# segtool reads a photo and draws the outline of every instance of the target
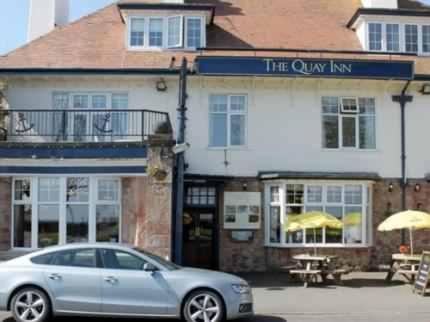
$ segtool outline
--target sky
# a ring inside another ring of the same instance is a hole
[[[28,12],[29,0],[0,0],[0,56],[26,43]],[[73,21],[77,19],[109,4],[116,0],[69,0],[71,5],[70,10],[70,20]],[[429,4],[430,4],[430,0],[421,0]],[[39,2],[44,0],[35,0]]]
[[[26,43],[29,0],[0,0],[0,55],[4,54]],[[116,0],[70,0],[70,20],[73,21],[83,16],[93,12],[100,8],[105,7]],[[45,1],[43,0],[35,0],[38,1]]]

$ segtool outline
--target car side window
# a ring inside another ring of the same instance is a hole
[[[47,254],[36,256],[30,259],[32,263],[40,265],[50,265],[55,255],[55,253],[49,253]]]
[[[77,250],[73,250],[58,252],[55,257],[53,261],[53,265],[62,266],[80,267],[93,268],[97,267],[96,260],[96,254],[95,249],[79,249]]]
[[[106,268],[110,269],[133,270],[142,270],[144,266],[147,262],[139,257],[123,251],[107,249],[101,250],[104,266]]]

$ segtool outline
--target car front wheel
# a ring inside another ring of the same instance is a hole
[[[45,293],[36,288],[26,288],[17,292],[14,296],[11,303],[12,313],[14,318],[16,322],[43,322],[47,321],[50,314],[50,304],[48,299]]]
[[[193,293],[188,297],[184,307],[184,317],[187,322],[221,322],[224,318],[224,310],[223,303],[219,296],[213,292],[209,291],[202,290]]]

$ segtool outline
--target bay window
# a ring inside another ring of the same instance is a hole
[[[430,25],[423,25],[422,28],[422,51],[427,54],[430,53]]]
[[[375,100],[372,98],[356,98],[322,97],[322,128],[323,148],[330,149],[337,149],[342,148],[368,150],[372,150],[376,149],[376,121]]]
[[[201,47],[202,41],[202,19],[199,17],[186,17],[186,47],[189,48],[197,48]]]
[[[247,97],[244,95],[211,95],[209,99],[209,147],[238,147],[246,145],[246,124],[247,102]]]
[[[369,23],[368,27],[369,45],[369,50],[374,51],[378,51],[382,50],[382,24],[380,23]]]
[[[405,24],[405,51],[408,52],[413,53],[417,53],[418,51],[418,26],[416,25],[411,25],[407,24],[406,26]]]
[[[13,248],[24,248],[33,249],[68,243],[95,242],[120,242],[120,222],[121,206],[120,179],[116,178],[74,177],[47,177],[17,178],[13,179],[13,218],[12,222]]]
[[[398,52],[400,51],[400,32],[399,25],[397,24],[386,24],[386,41],[387,51]]]
[[[371,216],[370,209],[371,191],[369,183],[320,182],[281,181],[266,184],[266,210],[268,214],[266,218],[266,244],[274,246],[298,247],[319,245],[324,246],[365,246],[370,243],[371,227]],[[327,213],[339,219],[343,224],[343,228],[339,229],[324,228],[315,230],[311,229],[292,232],[286,232],[284,228],[289,219],[297,215],[314,211]]]
[[[162,47],[163,45],[163,19],[161,18],[150,18],[149,21],[149,47]]]

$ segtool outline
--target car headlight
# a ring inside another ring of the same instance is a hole
[[[246,284],[233,284],[232,287],[233,291],[238,294],[245,294],[250,293],[250,286]]]

